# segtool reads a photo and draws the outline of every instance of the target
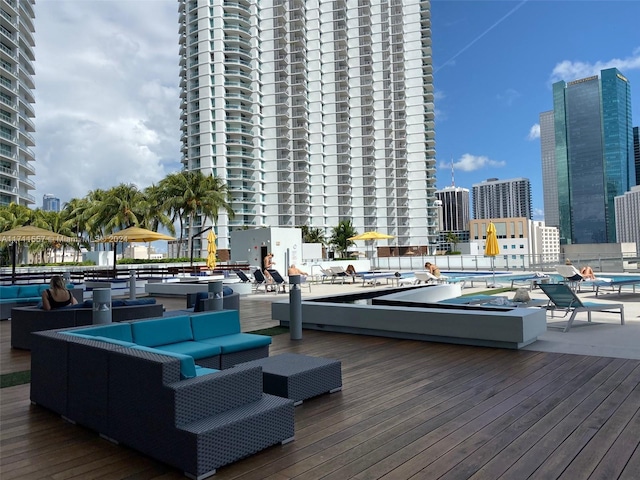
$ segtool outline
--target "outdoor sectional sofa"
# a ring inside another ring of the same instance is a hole
[[[49,284],[26,284],[24,285],[6,285],[0,286],[0,320],[6,320],[10,318],[12,309],[16,307],[24,306],[37,305],[42,299],[41,295],[43,291],[49,288]],[[80,303],[83,299],[83,293],[82,289],[77,289],[71,284],[67,286]]]
[[[13,308],[11,315],[11,347],[29,350],[31,346],[31,333],[37,331],[48,330],[78,326],[91,325],[93,318],[93,304],[91,299],[75,305],[48,311],[36,306],[21,307]],[[139,319],[158,317],[163,315],[163,304],[157,304],[155,299],[147,298],[133,300],[112,300],[112,322],[118,322]]]
[[[200,479],[214,474],[217,468],[276,444],[294,440],[294,404],[292,400],[263,394],[262,367],[233,365],[268,355],[270,337],[241,333],[238,312],[224,310],[193,315],[34,333],[31,357],[31,399],[33,403],[50,409],[72,422],[91,428],[111,440],[133,448],[184,471],[188,477]],[[216,365],[229,368],[219,370]]]

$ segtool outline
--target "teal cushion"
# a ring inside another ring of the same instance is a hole
[[[198,377],[209,374],[219,372],[219,370],[203,367],[196,365],[196,376]]]
[[[191,324],[193,332],[194,340],[199,341],[203,339],[235,334],[241,332],[239,317],[239,312],[236,310],[222,310],[202,313],[195,315],[191,315]]]
[[[129,348],[155,353],[160,355],[164,355],[176,358],[180,361],[181,374],[182,378],[194,378],[196,375],[196,369],[194,359],[190,356],[168,351],[163,351],[153,348],[143,346],[139,345],[136,345]]]
[[[4,286],[0,287],[0,298],[4,300],[12,299],[18,297],[19,289],[20,287],[16,285],[17,286]]]
[[[33,297],[40,297],[43,290],[47,290],[45,289],[49,287],[46,285],[20,285],[19,288],[18,297],[22,298]]]
[[[133,342],[133,339],[131,331],[131,325],[127,323],[113,323],[113,324],[101,326],[80,329],[73,331],[78,333],[96,336],[100,336],[127,342]]]
[[[246,333],[239,333],[230,335],[201,340],[202,343],[208,343],[219,346],[223,355],[225,354],[267,346],[272,343],[271,337],[263,335],[250,334]]]
[[[191,341],[181,342],[164,345],[155,346],[156,349],[164,351],[168,351],[181,354],[188,355],[197,360],[217,356],[222,352],[220,346],[206,343]]]
[[[189,316],[184,315],[173,317],[133,322],[131,324],[133,340],[136,344],[153,347],[160,345],[164,345],[194,340],[193,338]]]

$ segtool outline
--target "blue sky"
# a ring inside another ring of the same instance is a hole
[[[542,1],[432,0],[432,44],[436,101],[436,147],[438,158],[437,187],[451,185],[450,161],[454,159],[456,185],[471,188],[472,184],[494,177],[502,179],[526,177],[532,181],[534,209],[543,210],[539,139],[534,135],[539,113],[552,108],[551,82],[562,78],[568,81],[589,76],[603,68],[617,65],[632,83],[635,125],[640,125],[640,1]],[[120,183],[134,183],[143,188],[180,168],[179,90],[177,1],[173,0],[44,0],[36,2],[36,77],[36,191],[36,206],[40,206],[43,194],[52,193],[65,202],[97,188],[109,188]]]
[[[631,82],[633,125],[640,126],[640,1],[482,1],[431,0],[432,36],[436,113],[437,187],[442,188],[451,184],[451,160],[454,164],[455,185],[471,189],[473,184],[491,178],[507,179],[519,177],[530,178],[535,219],[543,219],[540,143],[537,129],[540,113],[552,109],[551,83],[560,80],[570,81],[595,74],[604,68],[617,67]]]

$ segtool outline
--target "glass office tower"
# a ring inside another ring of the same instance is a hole
[[[219,250],[229,248],[229,231],[235,228],[268,226],[291,227],[305,225],[322,229],[327,235],[341,220],[351,220],[357,232],[378,230],[395,236],[395,245],[431,245],[437,240],[434,113],[429,0],[181,0],[179,4],[180,34],[182,162],[185,169],[216,175],[228,184],[235,219],[221,212],[216,230]]]
[[[633,157],[630,86],[628,81],[616,68],[601,71],[600,77],[594,76],[566,83],[562,81],[553,84],[555,145],[560,236],[562,243],[616,243],[614,204],[614,196],[625,194],[635,183],[635,169]]]

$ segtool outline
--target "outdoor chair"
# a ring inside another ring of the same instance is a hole
[[[272,278],[273,279],[276,293],[280,290],[284,293],[286,290],[287,283],[277,270],[273,269],[269,269],[268,271]]]
[[[262,288],[266,294],[267,293],[269,284],[266,279],[263,273],[260,269],[256,269],[253,274],[254,278],[253,287],[256,294]]]
[[[581,312],[587,312],[588,318],[588,322],[591,322],[591,312],[603,312],[620,314],[621,320],[621,324],[624,325],[624,305],[619,303],[610,303],[582,302],[573,290],[567,284],[540,284],[538,285],[549,298],[549,302],[546,308],[552,312],[552,317],[555,311],[564,311],[564,316],[571,314],[567,323],[563,331],[568,332],[572,325],[577,314]]]
[[[563,277],[563,282],[568,285],[574,292],[577,290],[579,282],[583,281],[584,277],[580,273],[573,265],[556,265],[555,268],[559,275]]]
[[[239,270],[234,270],[234,272],[238,277],[241,281],[243,283],[251,283],[251,280],[243,271]]]
[[[448,280],[447,277],[443,276],[438,277],[426,271],[419,271],[414,273],[417,282],[415,283],[419,284],[423,282],[426,284],[433,283],[447,283]]]
[[[345,275],[338,275],[334,273],[332,267],[328,268],[329,269],[324,269],[321,267],[322,277],[322,283],[324,283],[325,279],[330,279],[330,280],[333,285],[334,281],[338,278],[343,285],[346,277],[346,273]]]

